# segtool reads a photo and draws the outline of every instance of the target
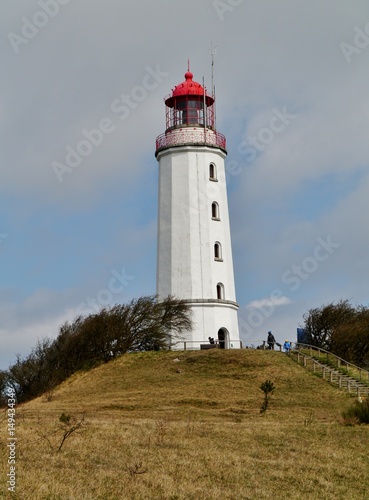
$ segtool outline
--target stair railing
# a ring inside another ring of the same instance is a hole
[[[322,348],[308,344],[300,343],[295,343],[295,350],[299,351],[307,349],[309,352],[310,357],[312,357],[314,351],[318,353],[319,359],[322,355],[322,354],[326,355],[327,362],[329,363],[329,358],[332,357],[338,369],[344,368],[348,374],[350,368],[354,374],[358,373],[359,380],[369,382],[369,371],[355,365],[332,353]]]
[[[296,360],[298,364],[302,364],[304,368],[309,369],[308,363],[311,362],[312,369],[313,373],[321,373],[323,379],[328,381],[334,385],[334,378],[336,377],[337,386],[341,389],[346,389],[349,394],[359,397],[363,396],[367,397],[369,394],[369,386],[365,385],[366,386],[361,385],[365,382],[355,381],[347,375],[338,372],[333,368],[322,363],[298,349],[293,349],[290,354],[296,356]]]

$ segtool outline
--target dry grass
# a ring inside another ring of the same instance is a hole
[[[131,354],[91,371],[75,375],[56,390],[50,401],[40,398],[17,408],[17,494],[9,498],[28,500],[126,500],[277,499],[367,499],[369,489],[368,428],[364,426],[344,427],[341,422],[341,411],[351,405],[349,397],[304,369],[282,353],[252,350],[234,351],[211,350],[200,352],[180,352]],[[87,425],[80,434],[72,434],[59,454],[54,446],[59,434],[52,435],[63,412],[67,415],[84,416]],[[272,380],[276,388],[267,411],[262,417],[260,411],[263,395],[259,388],[266,379]],[[0,460],[6,473],[6,450],[2,443]],[[2,473],[0,497],[6,489]],[[1,426],[1,436],[5,437],[5,422]]]

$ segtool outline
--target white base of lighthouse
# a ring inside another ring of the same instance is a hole
[[[235,302],[227,304],[224,300],[224,304],[207,302],[189,303],[192,311],[193,330],[184,335],[184,339],[173,340],[172,349],[200,349],[202,344],[209,344],[209,337],[213,339],[217,347],[226,349],[239,348],[241,345],[238,333],[238,323],[237,314],[238,306]]]

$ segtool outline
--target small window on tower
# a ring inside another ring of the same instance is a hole
[[[218,261],[222,261],[222,251],[221,244],[218,242],[217,241],[214,245],[214,259]]]
[[[212,219],[215,220],[220,220],[219,213],[219,206],[217,202],[213,202],[212,205]]]
[[[217,177],[216,166],[214,163],[210,163],[209,168],[209,179],[213,181],[217,181]]]
[[[224,285],[222,283],[218,283],[216,289],[217,287],[217,299],[220,300],[224,300],[225,295],[224,294]]]

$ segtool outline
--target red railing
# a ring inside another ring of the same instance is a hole
[[[196,128],[186,127],[184,128],[170,130],[158,136],[156,140],[156,151],[165,148],[173,146],[193,144],[198,145],[208,145],[218,147],[226,151],[226,140],[225,136],[217,132],[208,129],[204,132],[204,128]]]

